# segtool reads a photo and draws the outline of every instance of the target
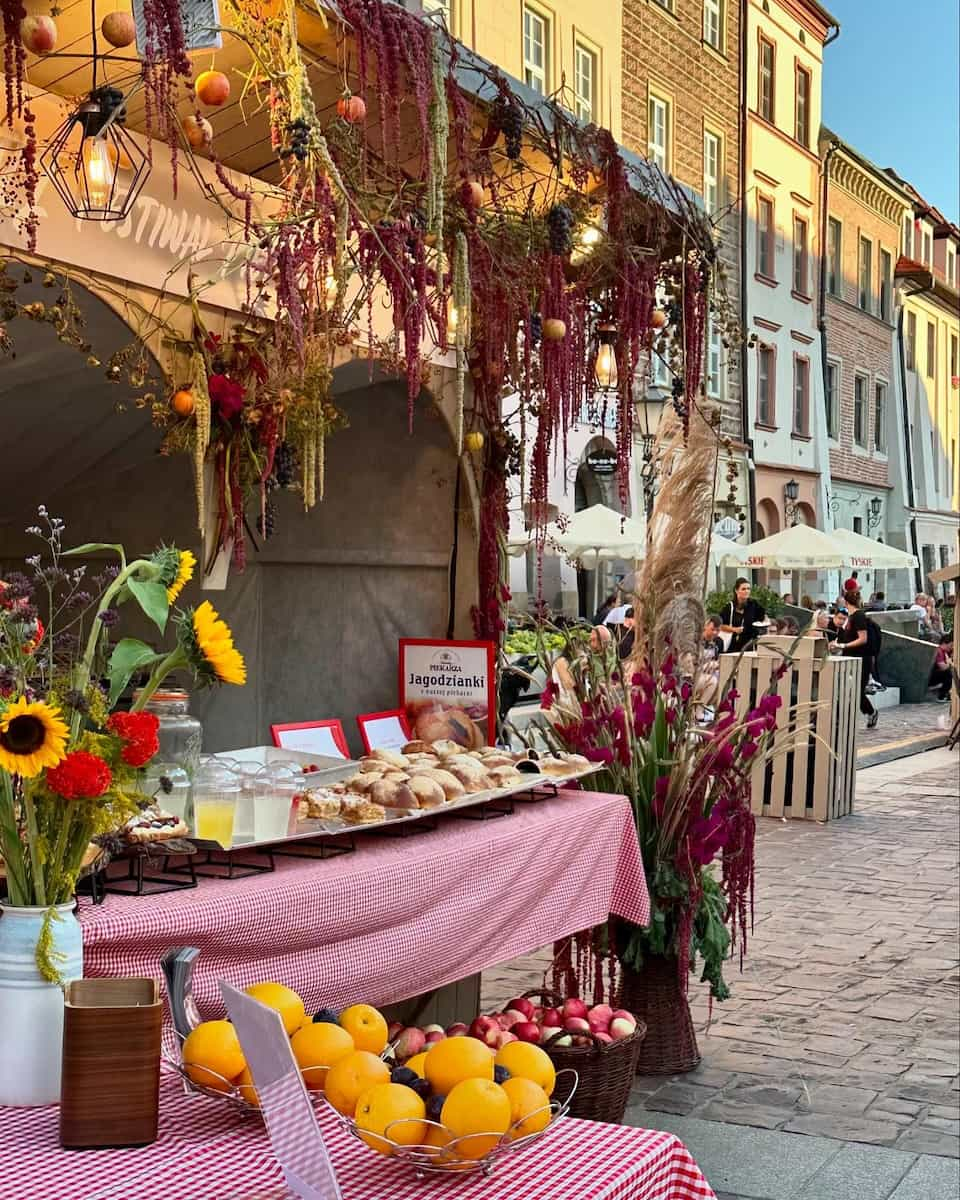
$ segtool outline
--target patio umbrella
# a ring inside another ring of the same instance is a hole
[[[919,564],[915,556],[899,549],[847,529],[836,529],[831,535],[847,552],[843,562],[852,567],[879,570],[892,570],[915,567]]]
[[[603,505],[597,504],[574,514],[562,530],[556,525],[548,527],[548,536],[560,546],[568,556],[577,558],[585,569],[593,569],[600,560],[635,560],[645,555],[646,528],[641,522],[621,514]]]
[[[798,524],[743,547],[745,565],[753,569],[816,570],[838,569],[849,560],[849,555],[840,542],[828,534],[812,526]]]
[[[742,545],[715,533],[711,539],[709,552],[711,566],[725,566],[746,565],[749,552],[749,547]]]

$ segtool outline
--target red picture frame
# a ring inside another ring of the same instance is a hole
[[[285,731],[326,728],[330,729],[334,743],[341,752],[344,758],[350,759],[351,757],[342,723],[339,719],[329,719],[304,722],[272,724],[270,728],[274,747],[282,748],[280,736]]]
[[[404,709],[394,709],[377,712],[357,714],[356,721],[365,750],[368,755],[372,749],[366,730],[366,724],[373,721],[396,717],[405,736],[407,741],[411,741],[409,724]]]
[[[494,745],[496,738],[497,716],[496,677],[495,670],[496,648],[493,642],[480,640],[451,640],[428,638],[404,638],[399,640],[398,665],[398,698],[401,709],[405,712],[407,705],[405,688],[406,674],[406,650],[410,647],[429,647],[439,649],[483,649],[486,653],[487,699],[486,738],[488,744]]]

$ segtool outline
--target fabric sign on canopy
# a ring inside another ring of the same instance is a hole
[[[842,545],[830,535],[812,526],[798,524],[744,547],[746,566],[756,569],[811,570],[839,569],[849,558]]]
[[[916,557],[897,548],[847,529],[837,529],[830,535],[847,552],[843,562],[851,567],[878,570],[893,570],[916,567],[918,563]]]

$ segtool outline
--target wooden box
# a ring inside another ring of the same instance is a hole
[[[159,981],[153,978],[85,978],[71,983],[65,993],[60,1123],[60,1143],[66,1149],[143,1146],[157,1139],[162,1017],[162,1004]]]

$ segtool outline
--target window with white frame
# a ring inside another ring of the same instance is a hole
[[[861,237],[859,244],[858,271],[858,295],[859,307],[863,310],[869,312],[871,308],[872,249],[872,244],[869,239]]]
[[[648,158],[664,171],[669,171],[670,104],[667,100],[651,92],[649,96],[648,109]]]
[[[715,320],[711,317],[708,322],[708,326],[706,342],[706,389],[708,397],[715,400],[721,400],[723,392],[723,369],[722,340],[720,331]]]
[[[866,375],[855,374],[853,426],[854,443],[862,448],[866,448],[867,428],[868,415],[867,410],[867,397],[868,379]]]
[[[793,291],[799,295],[806,296],[808,289],[808,250],[807,246],[808,230],[808,225],[806,220],[800,217],[794,217],[793,273]]]
[[[761,344],[758,349],[758,383],[757,406],[757,422],[762,425],[770,427],[774,426],[775,406],[775,353],[772,346]]]
[[[903,240],[902,253],[908,258],[912,259],[914,254],[914,226],[912,213],[909,212],[904,214]]]
[[[523,11],[523,50],[525,83],[539,94],[546,95],[548,90],[549,62],[549,21],[541,13],[525,5]]]
[[[916,370],[916,364],[917,356],[916,352],[917,342],[917,318],[915,313],[911,312],[907,316],[906,357],[906,365],[908,370]]]
[[[936,326],[934,322],[928,320],[927,328],[926,375],[931,378],[935,377],[936,361]]]
[[[811,75],[805,68],[798,66],[796,70],[795,91],[795,140],[805,147],[809,147],[810,135]]]
[[[839,427],[840,383],[840,363],[833,361],[828,361],[826,366],[825,389],[825,412],[827,435],[834,440],[838,437]]]
[[[720,136],[708,130],[704,130],[704,175],[703,192],[705,207],[708,214],[712,216],[720,209],[722,202],[721,184],[722,178],[722,145]]]
[[[576,42],[574,54],[575,80],[575,112],[578,119],[585,123],[595,122],[597,86],[597,55],[582,43]]]
[[[809,436],[809,392],[810,364],[807,358],[795,356],[794,361],[794,395],[793,418],[793,433],[802,436]]]
[[[892,318],[892,274],[893,270],[892,257],[889,251],[881,249],[879,257],[879,316],[885,321],[889,322]]]
[[[886,422],[887,400],[887,383],[878,380],[875,384],[874,411],[874,448],[877,452],[886,453]]]
[[[841,293],[842,279],[842,226],[840,221],[831,216],[828,220],[827,241],[827,289],[830,294],[839,297]]]
[[[768,279],[775,279],[775,268],[774,264],[775,244],[774,208],[773,201],[766,197],[760,196],[757,200],[757,255],[756,270],[758,274]]]
[[[717,51],[722,51],[723,29],[723,21],[722,0],[704,0],[703,9],[703,40]]]
[[[775,118],[775,49],[774,44],[761,36],[759,43],[758,84],[758,111],[760,116],[772,124]]]

